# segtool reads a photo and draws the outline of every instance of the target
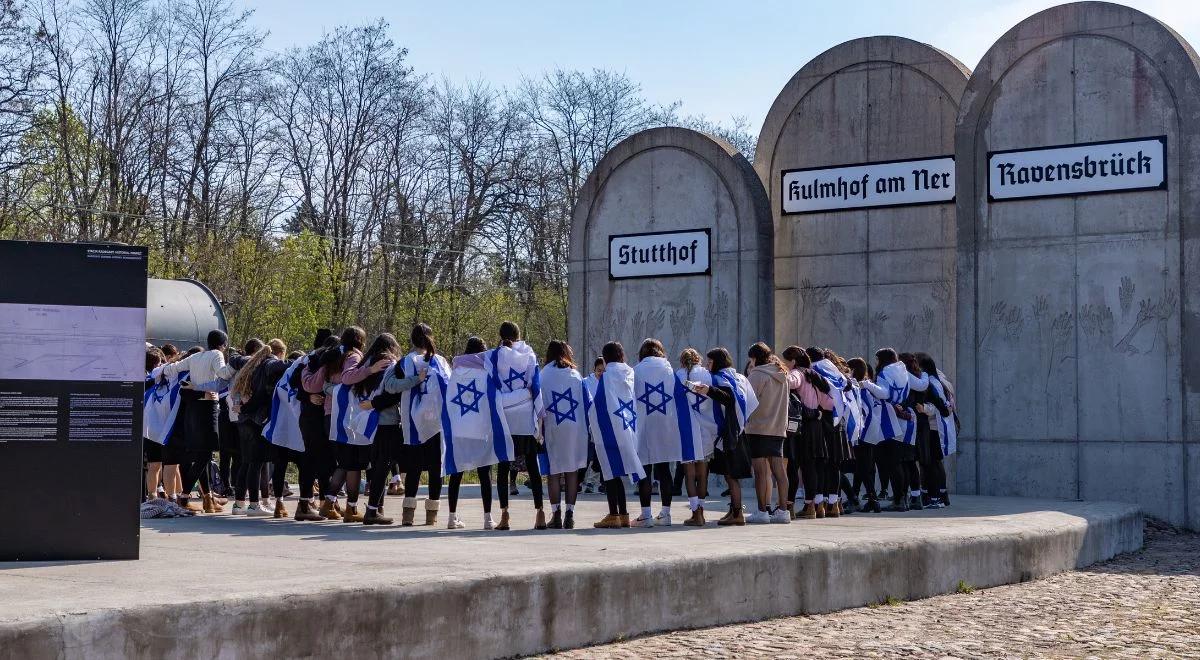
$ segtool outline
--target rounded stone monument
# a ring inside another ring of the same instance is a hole
[[[1085,2],[1054,7],[1031,16],[1004,34],[982,58],[963,95],[956,136],[958,245],[958,400],[964,423],[958,484],[965,492],[1138,502],[1150,514],[1194,528],[1200,526],[1200,353],[1197,312],[1200,307],[1200,178],[1200,78],[1195,51],[1169,27],[1134,9],[1109,3]]]
[[[804,65],[781,90],[765,120],[757,145],[755,168],[769,194],[774,223],[775,335],[781,345],[793,344],[827,346],[848,357],[865,356],[872,364],[874,350],[885,346],[931,353],[953,379],[955,361],[954,272],[954,121],[969,71],[956,59],[928,45],[900,37],[878,36],[852,40],[831,48]]]
[[[702,353],[714,346],[727,346],[738,362],[752,342],[771,339],[771,225],[766,196],[749,162],[729,143],[692,130],[667,126],[639,132],[614,146],[589,176],[573,212],[570,251],[568,336],[584,371],[606,341],[621,340],[632,364],[642,338],[661,338],[673,362],[681,350],[692,346]]]

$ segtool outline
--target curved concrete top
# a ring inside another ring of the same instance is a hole
[[[727,142],[694,130],[666,126],[639,132],[614,146],[589,175],[573,211],[570,250],[568,335],[578,355],[595,354],[605,341],[619,340],[628,346],[647,337],[658,337],[672,356],[688,345],[702,350],[718,344],[737,349],[759,340],[771,340],[771,224],[766,195],[746,158]],[[711,232],[711,274],[680,277],[610,280],[608,264],[608,239],[610,235],[706,228]]]
[[[872,36],[850,40],[832,47],[812,59],[797,71],[778,94],[767,115],[759,135],[756,150],[755,169],[768,191],[772,183],[771,173],[780,169],[772,166],[779,139],[787,120],[804,97],[829,78],[848,68],[879,62],[902,65],[918,71],[940,87],[950,98],[958,99],[971,72],[963,63],[947,53],[928,44],[897,36]]]

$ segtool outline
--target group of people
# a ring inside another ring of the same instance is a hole
[[[836,517],[859,511],[902,511],[950,505],[942,457],[954,454],[958,426],[952,385],[928,354],[877,350],[874,366],[861,357],[845,360],[828,348],[789,346],[778,354],[762,341],[749,346],[742,371],[727,348],[685,349],[673,365],[659,339],[644,339],[631,366],[620,342],[607,343],[584,377],[567,342],[551,340],[540,359],[513,322],[503,322],[495,346],[473,336],[451,360],[439,352],[430,326],[414,325],[406,348],[387,332],[369,342],[361,327],[318,331],[311,352],[288,352],[283,341],[249,339],[241,352],[226,360],[228,337],[216,329],[207,337],[207,350],[197,346],[181,356],[173,347],[148,348],[145,408],[146,495],[171,499],[194,512],[222,513],[231,493],[233,515],[290,518],[285,502],[287,465],[298,468],[299,495],[295,521],[337,520],[368,525],[394,524],[383,512],[387,494],[403,492],[401,525],[417,524],[417,493],[424,475],[427,486],[424,525],[437,525],[444,478],[448,478],[448,528],[465,527],[457,512],[463,475],[474,471],[479,481],[485,529],[510,529],[509,496],[521,465],[528,475],[538,529],[575,527],[574,508],[588,470],[601,474],[609,511],[594,528],[671,526],[673,489],[682,478],[690,511],[683,525],[704,526],[710,473],[725,477],[729,508],[716,524],[724,526]],[[221,452],[219,473],[230,489],[213,492],[212,452]],[[641,511],[630,517],[624,480],[635,483]],[[753,478],[756,504],[747,514],[740,484]],[[499,520],[493,519],[493,466],[500,509]],[[654,482],[658,483],[661,509],[653,514]],[[360,484],[365,476],[366,504],[359,508]],[[198,484],[201,502],[188,499]],[[543,479],[551,502],[547,517]]]

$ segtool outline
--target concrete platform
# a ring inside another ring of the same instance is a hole
[[[1142,516],[1133,504],[958,496],[949,509],[898,514],[858,514],[843,518],[735,528],[666,528],[601,531],[589,527],[605,510],[602,496],[585,496],[577,510],[581,530],[533,532],[531,504],[526,496],[514,502],[514,532],[483,532],[479,501],[465,493],[460,512],[469,529],[373,528],[334,522],[308,523],[214,516],[144,522],[140,562],[43,562],[0,565],[0,658],[369,657],[471,658],[512,656],[598,643],[648,632],[835,610],[895,598],[910,600],[953,591],[960,580],[981,587],[1028,580],[1099,561],[1142,546]],[[724,510],[713,500],[709,519],[715,520]],[[681,519],[687,505],[674,507]]]

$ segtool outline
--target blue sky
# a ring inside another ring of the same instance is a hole
[[[871,1],[823,3],[612,0],[607,2],[565,1],[486,2],[443,0],[421,2],[364,0],[235,0],[254,10],[254,24],[271,33],[266,43],[273,52],[312,42],[338,25],[357,25],[385,18],[397,43],[409,48],[409,61],[418,71],[459,81],[481,79],[506,86],[554,67],[621,70],[642,84],[646,97],[653,102],[683,101],[682,112],[724,121],[741,114],[756,133],[778,90],[806,61],[835,44],[864,35],[893,34],[922,41],[947,51],[972,69],[991,43],[1013,25],[1034,12],[1059,3],[1051,0]],[[1167,22],[1194,45],[1200,47],[1200,2],[1193,0],[1132,0],[1126,3]]]

